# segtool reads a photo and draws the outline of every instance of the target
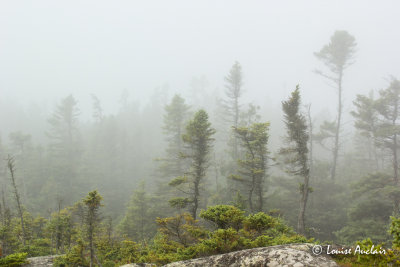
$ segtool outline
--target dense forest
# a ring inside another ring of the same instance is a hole
[[[118,113],[104,114],[101,99],[92,94],[92,119],[81,119],[79,100],[71,94],[59,99],[51,114],[43,114],[38,107],[6,113],[7,123],[21,126],[21,130],[2,134],[0,145],[1,169],[0,239],[2,255],[17,261],[29,256],[63,254],[57,261],[60,266],[112,266],[132,262],[152,262],[157,264],[254,247],[301,242],[327,242],[351,245],[360,240],[365,246],[383,243],[385,247],[396,249],[399,244],[400,214],[399,140],[400,130],[400,82],[394,77],[389,77],[385,88],[357,95],[349,113],[343,107],[343,92],[347,89],[344,77],[348,68],[356,68],[357,41],[348,31],[335,31],[331,38],[314,56],[321,62],[315,76],[330,83],[337,96],[333,101],[337,108],[334,120],[314,115],[313,105],[302,98],[303,86],[294,84],[290,95],[281,100],[281,110],[244,101],[244,68],[236,61],[223,77],[225,88],[219,92],[209,93],[205,77],[193,79],[193,96],[187,100],[179,94],[169,95],[164,87],[156,89],[151,99],[144,107],[130,99],[126,92],[122,94]],[[31,124],[43,125],[44,132],[28,130]],[[345,124],[342,119],[351,115],[353,124]]]

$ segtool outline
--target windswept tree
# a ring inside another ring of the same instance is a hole
[[[326,74],[320,71],[317,71],[318,74],[332,82],[338,93],[338,104],[337,117],[334,123],[334,131],[332,152],[333,154],[333,160],[331,168],[330,179],[335,180],[337,164],[340,146],[340,137],[343,108],[343,80],[344,70],[353,63],[356,45],[355,38],[346,31],[336,31],[330,39],[330,43],[326,45],[318,52],[313,54],[328,67],[330,74]]]
[[[193,218],[196,219],[197,211],[198,210],[201,198],[201,186],[206,176],[206,172],[209,166],[210,153],[213,146],[213,142],[214,140],[212,136],[215,134],[215,129],[212,128],[208,119],[208,115],[205,110],[200,110],[195,113],[193,120],[189,121],[186,127],[186,131],[183,135],[182,138],[185,148],[185,152],[182,156],[190,160],[190,166],[189,170],[185,172],[183,176],[179,176],[171,181],[170,185],[176,187],[188,196],[188,198],[176,198],[171,200],[170,203],[174,205],[182,208],[188,205],[190,206],[190,211]]]
[[[232,179],[239,182],[243,187],[243,191],[247,194],[247,202],[250,213],[263,211],[264,204],[265,182],[267,174],[267,167],[268,151],[267,146],[269,137],[268,133],[269,129],[269,122],[265,123],[254,123],[247,127],[233,128],[239,140],[245,154],[243,159],[238,159],[238,163],[239,169],[238,174],[232,175],[229,177]]]
[[[308,197],[311,190],[309,186],[309,179],[310,177],[308,148],[309,134],[307,130],[307,122],[305,117],[301,114],[300,109],[301,101],[299,87],[298,84],[292,93],[290,98],[286,101],[282,101],[282,107],[284,114],[284,120],[287,132],[287,134],[285,138],[286,146],[280,149],[280,154],[284,156],[284,161],[287,165],[286,169],[288,173],[301,177],[304,180],[300,184],[300,206],[298,218],[298,230],[301,234],[305,234],[305,215]]]

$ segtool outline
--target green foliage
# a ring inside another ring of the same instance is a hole
[[[0,258],[0,266],[9,267],[16,267],[21,266],[28,263],[27,258],[27,253],[14,253],[16,254],[11,254],[3,258]]]
[[[284,120],[287,131],[287,135],[285,139],[287,146],[281,149],[279,153],[285,156],[285,162],[287,165],[287,171],[293,174],[308,177],[309,173],[308,158],[308,145],[309,135],[307,131],[307,125],[305,117],[301,114],[300,109],[301,102],[300,97],[300,89],[298,85],[292,93],[290,98],[286,101],[282,101],[282,107],[284,114]]]
[[[137,261],[139,257],[139,245],[133,241],[123,240],[119,252],[120,262],[123,263],[132,263],[137,262]]]
[[[157,219],[160,226],[160,235],[155,239],[153,248],[158,252],[149,251],[149,259],[160,264],[164,264],[171,261],[189,259],[195,257],[224,253],[243,249],[263,246],[278,245],[292,243],[300,243],[313,241],[297,234],[279,218],[275,218],[261,212],[244,217],[243,212],[232,206],[224,205],[210,206],[207,210],[200,213],[200,217],[210,221],[220,228],[209,231],[198,225],[197,221],[193,220],[188,214],[184,214],[169,218]],[[234,224],[236,228],[230,227]]]
[[[274,227],[279,224],[278,219],[273,217],[269,216],[262,212],[261,212],[254,214],[249,214],[251,215],[247,216],[244,222],[244,229],[247,231],[254,231],[260,234],[269,229]]]
[[[54,244],[55,242],[55,247],[58,252],[63,252],[65,248],[69,248],[71,244],[71,239],[74,231],[72,217],[70,211],[66,209],[63,209],[56,213],[53,213],[49,222],[46,227],[48,231],[52,237]]]
[[[383,173],[374,173],[365,176],[352,184],[352,204],[348,210],[349,223],[340,230],[335,233],[340,241],[346,244],[350,244],[354,242],[354,240],[361,240],[366,237],[370,237],[373,242],[383,242],[388,241],[389,237],[387,233],[389,222],[389,218],[392,213],[393,200],[398,197],[400,192],[391,176]]]
[[[206,175],[207,168],[209,167],[209,155],[213,146],[214,137],[212,137],[216,131],[211,127],[211,123],[209,121],[207,112],[203,110],[199,110],[195,114],[192,120],[187,123],[186,130],[182,137],[186,150],[182,155],[184,157],[191,160],[190,168],[186,173],[187,175],[176,178],[169,184],[176,187],[182,192],[188,195],[190,201],[185,201],[188,205],[190,202],[190,211],[193,218],[196,218],[200,200],[201,188],[200,186]]]
[[[376,245],[368,238],[361,241],[357,241],[355,246],[352,249],[352,254],[348,255],[334,255],[336,262],[342,266],[377,266],[381,267],[388,266],[398,266],[400,263],[400,256],[399,251],[387,249],[383,243]],[[365,254],[366,251],[369,254]]]
[[[300,205],[297,228],[300,233],[305,234],[305,213],[309,194],[311,190],[309,186],[310,173],[309,160],[309,152],[308,147],[309,135],[306,120],[300,111],[301,98],[300,95],[299,86],[298,84],[288,100],[282,102],[282,107],[284,114],[284,121],[286,126],[287,134],[285,141],[287,145],[280,150],[279,154],[284,156],[284,162],[286,165],[286,171],[291,174],[299,176],[303,179],[302,180],[299,186],[300,198]]]
[[[394,249],[400,249],[400,218],[398,218],[391,216],[391,223],[389,232],[393,237],[392,244]]]
[[[352,102],[356,108],[356,111],[352,111],[351,114],[356,120],[355,125],[356,128],[361,131],[361,134],[367,138],[376,138],[377,129],[378,125],[378,112],[376,108],[377,103],[373,97],[372,91],[369,96],[361,95],[357,95],[356,100]]]
[[[169,185],[172,186],[178,186],[182,184],[187,182],[188,180],[189,179],[185,176],[179,176],[175,178],[169,182]]]
[[[170,104],[165,106],[164,123],[163,127],[163,131],[166,137],[168,142],[168,146],[165,152],[166,157],[161,160],[162,164],[160,166],[159,170],[162,175],[168,177],[174,177],[182,174],[185,167],[185,163],[183,158],[180,155],[183,149],[182,135],[184,131],[185,125],[189,117],[189,111],[190,107],[185,104],[185,100],[179,95],[175,95],[172,99]]]
[[[151,202],[154,201],[149,195],[146,191],[144,183],[139,185],[138,189],[134,191],[124,217],[119,225],[119,229],[122,234],[130,239],[142,242],[150,240],[154,235],[156,231],[155,216],[154,208],[152,207]]]
[[[246,201],[243,196],[240,192],[236,192],[236,194],[234,198],[233,197],[232,205],[241,210],[245,210],[246,208]]]
[[[78,244],[72,247],[66,254],[67,255],[61,256],[56,258],[53,265],[56,267],[58,266],[60,267],[69,266],[73,267],[84,266],[88,266],[88,262],[84,255],[85,255],[86,246],[82,242],[78,242]]]
[[[243,211],[233,206],[225,205],[219,205],[215,206],[209,207],[205,211],[201,211],[200,216],[202,218],[212,222],[219,228],[224,229],[231,227],[237,230],[239,229],[244,219]]]
[[[190,202],[191,201],[187,198],[179,197],[171,199],[169,201],[170,206],[175,208],[182,209],[186,208]]]
[[[245,154],[243,159],[238,159],[238,165],[239,167],[238,174],[229,176],[230,178],[239,182],[243,186],[242,191],[246,191],[248,195],[247,198],[249,211],[263,211],[265,187],[265,181],[267,174],[267,169],[268,151],[267,146],[269,137],[268,133],[270,124],[268,123],[254,123],[248,127],[243,127],[233,128],[239,140],[241,141],[240,144],[243,149]]]
[[[225,229],[218,229],[210,234],[210,237],[202,242],[196,246],[196,250],[202,255],[211,255],[216,254],[225,253],[237,250],[243,247],[243,239],[235,229],[231,228]]]
[[[51,240],[46,238],[37,238],[33,240],[32,240],[25,246],[18,250],[21,252],[24,252],[28,254],[29,257],[33,257],[50,255],[54,253],[54,251],[51,244]]]
[[[331,36],[330,43],[326,45],[318,52],[314,54],[317,58],[323,62],[333,73],[340,73],[348,66],[352,63],[352,59],[355,53],[355,49],[356,45],[355,38],[346,31],[335,31],[335,33]]]
[[[180,214],[174,217],[164,218],[157,218],[156,222],[159,226],[159,231],[165,236],[167,241],[173,244],[178,244],[178,247],[186,247],[195,242],[199,239],[197,232],[200,228],[196,225],[197,221],[193,219],[191,215],[187,213],[183,213],[185,214]],[[191,234],[196,232],[196,235]]]

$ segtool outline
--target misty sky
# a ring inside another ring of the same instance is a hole
[[[356,63],[345,72],[344,86],[346,111],[350,110],[355,94],[386,87],[391,74],[400,79],[400,30],[399,1],[182,1],[22,1],[2,0],[0,4],[0,99],[0,103],[17,103],[23,105],[33,102],[52,110],[56,102],[71,93],[78,99],[81,105],[91,107],[90,94],[95,93],[102,101],[107,113],[115,112],[123,89],[129,90],[131,99],[147,101],[154,88],[168,84],[170,94],[180,92],[187,97],[192,77],[205,75],[209,81],[211,90],[218,88],[222,93],[225,76],[236,59],[243,67],[246,95],[246,101],[255,101],[261,105],[278,105],[298,83],[302,86],[304,102],[313,102],[314,112],[321,111],[327,106],[334,115],[336,102],[335,93],[320,76],[313,73],[314,68],[323,67],[312,54],[326,44],[335,30],[346,30],[355,37],[358,44]]]

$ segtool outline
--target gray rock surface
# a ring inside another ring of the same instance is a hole
[[[156,265],[147,263],[134,263],[132,264],[128,264],[120,266],[121,267],[156,267]]]
[[[329,257],[325,255],[313,255],[312,250],[313,244],[290,244],[285,245],[257,248],[244,250],[223,254],[190,260],[171,263],[163,266],[168,267],[225,267],[229,266],[234,267],[305,267],[310,267],[314,266],[319,267],[335,267],[339,266]],[[40,267],[53,266],[53,259],[59,255],[29,258],[28,257],[29,264],[24,267]],[[120,267],[153,267],[156,265],[143,263],[141,264],[128,264]]]
[[[26,267],[40,267],[53,266],[54,257],[55,258],[61,256],[59,255],[50,255],[52,256],[48,256],[36,257],[28,258],[29,264],[23,266]]]
[[[284,245],[250,249],[244,250],[201,258],[167,264],[165,267],[198,267],[202,266],[215,267],[224,267],[228,266],[235,267],[243,266],[256,267],[304,267],[309,267],[313,266],[320,267],[334,267],[339,265],[327,256],[321,255],[313,255],[312,250],[313,244],[292,244],[288,245]]]

